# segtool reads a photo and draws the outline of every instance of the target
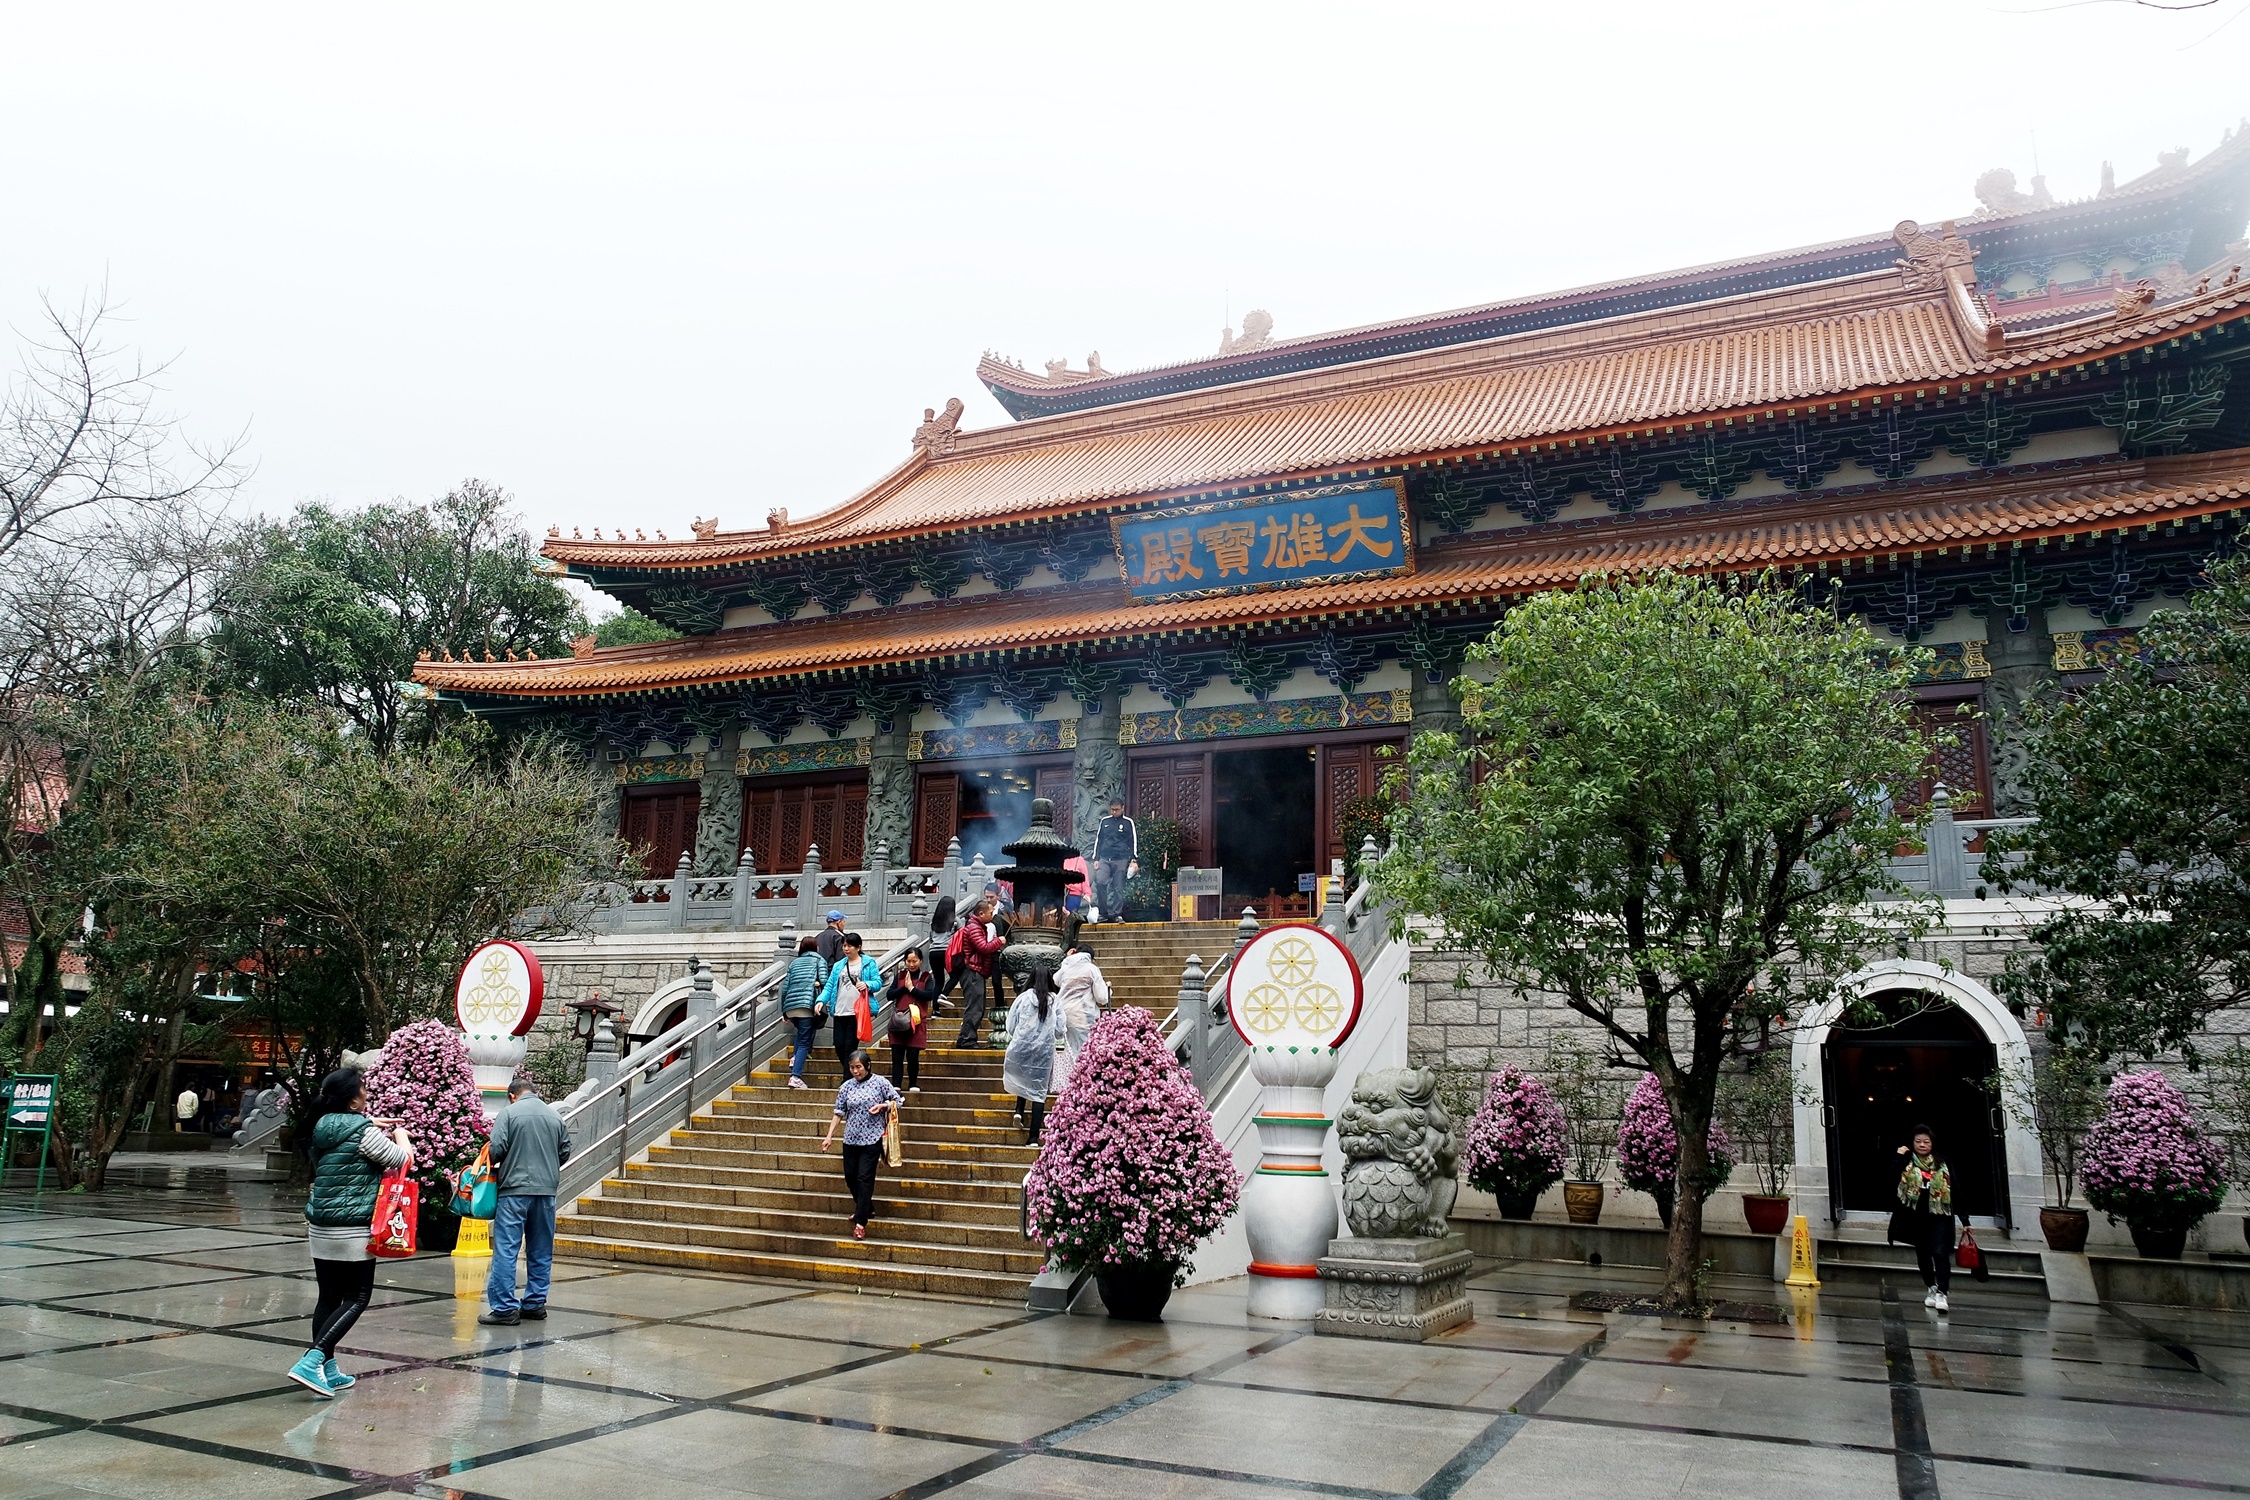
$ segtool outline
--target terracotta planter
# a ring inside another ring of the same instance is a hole
[[[1122,1321],[1161,1322],[1163,1310],[1172,1293],[1177,1262],[1144,1263],[1116,1266],[1103,1266],[1096,1269],[1097,1286],[1109,1316]]]
[[[2039,1222],[2048,1247],[2059,1252],[2083,1252],[2088,1237],[2089,1213],[2083,1209],[2042,1206],[2039,1211]]]
[[[1762,1235],[1778,1235],[1787,1226],[1790,1198],[1786,1195],[1756,1195],[1744,1194],[1741,1200],[1745,1217],[1751,1232]]]
[[[2144,1258],[2179,1259],[2183,1253],[2187,1232],[2186,1228],[2160,1228],[2129,1222],[2129,1231],[2138,1252]]]
[[[1535,1192],[1524,1193],[1504,1191],[1494,1194],[1503,1220],[1528,1220],[1532,1218],[1539,1194]]]
[[[1591,1225],[1598,1224],[1605,1197],[1606,1189],[1602,1183],[1590,1181],[1571,1181],[1564,1184],[1565,1205],[1569,1223]]]

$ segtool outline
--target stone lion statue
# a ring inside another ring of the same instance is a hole
[[[1437,1096],[1439,1076],[1435,1069],[1407,1067],[1371,1070],[1360,1075],[1338,1124],[1340,1146],[1348,1161],[1343,1174],[1343,1209],[1353,1234],[1369,1238],[1442,1237],[1450,1233],[1448,1218],[1459,1188],[1456,1180],[1459,1140],[1451,1114]]]

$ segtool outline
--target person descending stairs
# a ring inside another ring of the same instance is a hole
[[[837,1150],[819,1151],[843,1073],[830,1049],[814,1048],[801,1091],[789,1088],[787,1048],[592,1193],[581,1197],[557,1221],[556,1253],[575,1258],[666,1265],[846,1285],[1021,1301],[1044,1262],[1043,1251],[1021,1233],[1021,1184],[1035,1158],[1001,1083],[1002,1052],[933,1046],[923,1052],[920,1094],[907,1096],[902,1114],[902,1165],[880,1167],[876,1188],[876,1215],[863,1242],[851,1234],[852,1203]],[[1162,1017],[1174,1008],[1181,969],[1191,952],[1210,970],[1235,944],[1235,923],[1101,924],[1085,931],[1118,1005],[1139,1005]],[[876,1073],[888,1073],[888,1048],[868,1048]]]

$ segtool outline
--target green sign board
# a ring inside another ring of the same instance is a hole
[[[16,1132],[37,1133],[41,1142],[37,1181],[35,1187],[35,1204],[43,1190],[57,1079],[54,1075],[19,1075],[0,1085],[5,1096],[6,1110],[4,1127],[0,1127],[0,1170],[10,1161],[10,1139]]]

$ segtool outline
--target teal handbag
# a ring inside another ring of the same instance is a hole
[[[460,1217],[491,1221],[496,1212],[497,1186],[493,1178],[488,1144],[476,1160],[459,1175],[450,1204],[453,1213]]]

